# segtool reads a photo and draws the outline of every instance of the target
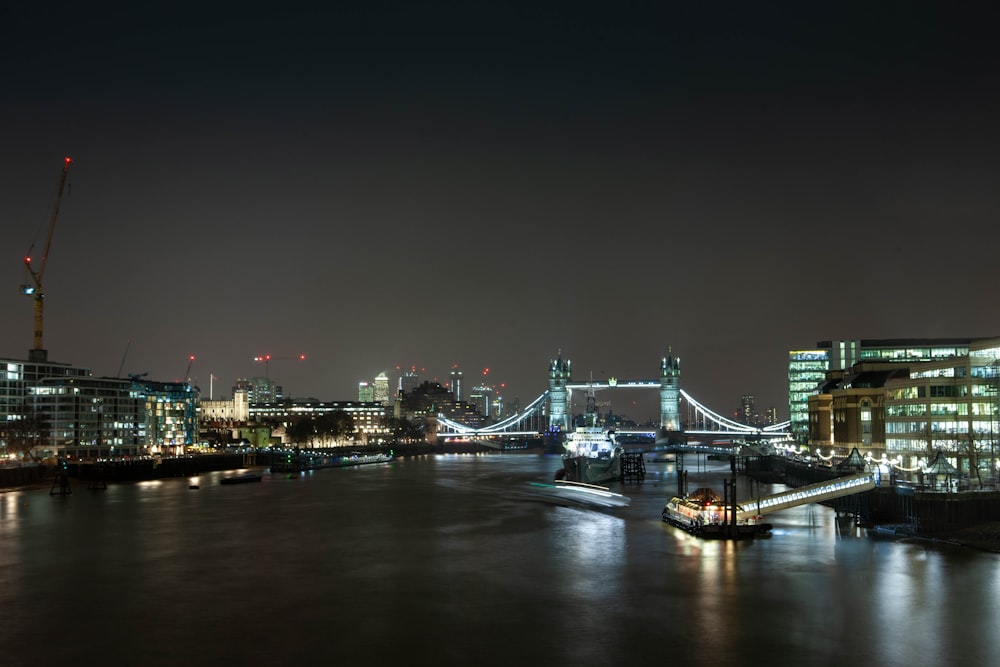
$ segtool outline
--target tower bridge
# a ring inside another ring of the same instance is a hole
[[[763,427],[750,426],[727,418],[702,404],[680,386],[680,359],[669,353],[660,360],[659,379],[624,381],[615,379],[578,381],[572,378],[571,361],[563,359],[561,354],[549,364],[548,388],[521,410],[493,424],[475,427],[450,419],[441,413],[437,417],[438,438],[464,438],[498,448],[504,438],[549,436],[554,437],[572,431],[572,391],[577,390],[595,391],[609,389],[658,391],[660,398],[660,419],[657,429],[618,430],[619,434],[640,435],[651,439],[656,443],[649,447],[629,447],[634,449],[692,451],[716,453],[731,452],[735,440],[766,440],[791,438],[789,421]]]

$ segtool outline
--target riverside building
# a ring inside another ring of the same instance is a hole
[[[197,392],[190,384],[154,382],[136,376],[121,378],[93,377],[89,369],[56,362],[0,359],[0,445],[8,456],[21,454],[29,450],[37,457],[99,458],[181,453],[195,441]]]
[[[287,399],[279,402],[251,404],[249,409],[251,421],[258,423],[275,422],[285,427],[302,418],[315,418],[337,412],[343,412],[351,418],[354,431],[345,439],[350,442],[321,442],[311,443],[312,446],[336,446],[358,442],[362,444],[373,444],[391,441],[391,432],[387,424],[386,406],[379,402],[342,401],[326,402],[319,401]]]
[[[1000,462],[1000,360],[1000,338],[978,339],[903,339],[875,342],[861,349],[860,360],[849,368],[830,370],[825,381],[808,398],[809,446],[818,450],[821,456],[831,450],[841,456],[856,447],[863,456],[891,463],[897,471],[918,476],[939,453],[973,485],[995,483]]]
[[[904,469],[926,468],[939,451],[961,474],[969,476],[970,483],[995,483],[998,474],[1000,426],[1000,390],[1000,338],[978,340],[970,343],[967,353],[948,358],[914,364],[906,377],[893,378],[886,382],[885,425],[885,450],[888,459]]]
[[[809,397],[818,393],[820,388],[827,380],[827,371],[846,371],[858,362],[914,363],[932,361],[968,354],[971,343],[983,339],[968,338],[896,338],[885,339],[826,340],[818,342],[813,349],[790,350],[788,368],[790,425],[795,439],[804,444],[810,440]]]

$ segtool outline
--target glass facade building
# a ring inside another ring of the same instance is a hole
[[[794,438],[801,443],[808,439],[809,427],[809,396],[815,394],[819,385],[823,382],[830,367],[830,349],[818,349],[789,351],[788,372],[790,428]]]
[[[997,476],[998,451],[996,442],[1000,436],[1000,390],[1000,339],[981,339],[971,343],[964,355],[958,347],[953,355],[940,354],[938,360],[918,362],[910,367],[909,377],[890,380],[886,385],[885,420],[886,424],[885,445],[887,457],[905,469],[925,467],[939,451],[962,473],[978,481]],[[927,350],[913,350],[922,355]]]
[[[102,458],[163,453],[183,453],[185,447],[193,443],[197,433],[196,419],[197,393],[189,383],[163,383],[131,378],[93,377],[88,369],[49,362],[0,360],[0,441],[9,456],[17,422],[31,418],[38,425],[32,436],[31,449],[35,456],[58,456],[82,458]]]
[[[897,338],[893,339],[852,339],[819,341],[814,349],[789,351],[789,408],[792,431],[796,439],[803,443],[809,439],[809,396],[818,392],[828,370],[839,370],[846,371],[859,362],[919,363],[951,358],[968,354],[972,342],[983,339],[961,338]]]

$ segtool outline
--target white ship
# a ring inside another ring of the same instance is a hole
[[[597,425],[597,413],[593,389],[589,389],[587,399],[587,409],[585,415],[585,425],[578,427],[572,432],[568,434],[564,443],[563,469],[556,474],[557,479],[589,484],[598,484],[609,481],[620,480],[622,474],[621,465],[622,449],[616,441],[614,429]]]

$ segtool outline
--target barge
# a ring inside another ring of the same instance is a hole
[[[667,501],[661,514],[662,520],[684,530],[693,535],[708,539],[743,539],[769,535],[772,527],[770,523],[766,523],[760,515],[746,513],[740,505],[736,504],[727,505],[721,497],[710,488],[702,487],[689,496],[682,497],[676,496]],[[735,522],[732,512],[735,508]]]

